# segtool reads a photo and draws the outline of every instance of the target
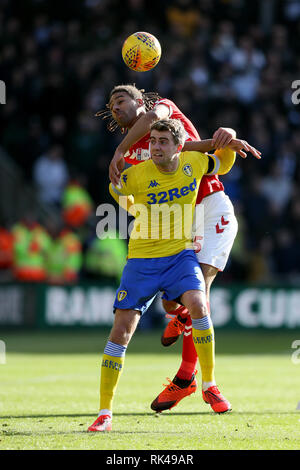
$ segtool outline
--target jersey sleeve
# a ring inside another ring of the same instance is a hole
[[[154,111],[156,107],[160,105],[164,105],[168,110],[168,114],[167,118],[171,118],[173,111],[173,110],[169,103],[167,99],[161,99],[154,103],[153,109]]]
[[[218,174],[218,170],[220,166],[220,161],[216,155],[211,155],[207,154],[208,158],[208,162],[207,170],[205,174],[208,175],[213,175]]]
[[[137,192],[138,187],[136,183],[135,170],[136,166],[133,166],[123,171],[121,175],[120,182],[117,186],[114,186],[111,182],[110,186],[110,190],[114,192],[115,194],[119,196],[124,195],[124,196],[133,195]]]
[[[109,186],[109,191],[114,200],[118,203],[120,207],[121,207],[125,210],[131,215],[135,215],[133,210],[134,206],[134,197],[131,195],[126,196],[116,192],[114,187],[111,183]]]
[[[226,150],[228,149],[223,149],[220,151],[216,151],[215,154],[208,154],[200,152],[186,152],[187,154],[191,153],[193,154],[193,158],[197,166],[197,171],[199,175],[207,175],[209,176],[219,174],[224,174],[228,172],[231,168],[234,162],[233,153],[232,151],[228,152]]]
[[[236,154],[235,152],[228,148],[223,148],[225,149],[220,149],[215,151],[214,155],[209,155],[209,160],[208,164],[207,175],[217,175],[215,174],[224,175],[230,171],[235,162]]]

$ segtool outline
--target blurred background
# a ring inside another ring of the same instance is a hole
[[[221,178],[226,192],[233,202],[239,223],[239,231],[226,270],[218,275],[212,293],[212,310],[216,327],[300,328],[300,107],[292,101],[292,83],[300,78],[300,0],[294,0],[158,0],[0,0],[0,79],[6,84],[6,100],[0,107],[0,325],[45,327],[62,326],[103,326],[112,324],[112,303],[126,258],[127,240],[99,240],[95,234],[99,218],[95,211],[100,204],[113,202],[108,192],[108,165],[122,136],[120,132],[109,133],[104,122],[93,115],[107,103],[109,91],[117,84],[130,83],[173,100],[194,123],[203,139],[210,137],[220,125],[237,129],[237,135],[263,152],[261,161],[248,157],[246,161],[239,158],[230,174]],[[137,31],[148,31],[158,38],[162,46],[162,58],[154,71],[143,73],[131,72],[122,61],[121,48],[126,37]],[[158,299],[140,326],[146,328],[160,326],[165,322]]]

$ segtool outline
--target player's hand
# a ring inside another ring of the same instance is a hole
[[[246,141],[238,139],[232,139],[228,145],[226,146],[228,147],[232,150],[239,154],[242,158],[246,158],[247,157],[247,153],[245,152],[250,152],[255,158],[260,159],[261,159],[261,152],[252,146]]]
[[[236,137],[236,133],[233,129],[229,128],[224,128],[220,127],[214,132],[212,142],[213,148],[217,150],[226,147],[230,142],[230,141]]]
[[[121,174],[125,166],[125,162],[124,155],[122,152],[117,149],[111,161],[109,168],[109,177],[111,182],[114,186],[118,185],[120,180]]]

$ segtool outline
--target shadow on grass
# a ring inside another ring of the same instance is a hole
[[[61,436],[76,435],[80,436],[85,435],[98,435],[98,433],[91,433],[87,432],[88,423],[81,423],[76,425],[83,428],[80,430],[60,431],[55,429],[55,426],[48,429],[33,431],[15,431],[9,429],[9,424],[3,422],[2,426],[5,426],[5,429],[0,429],[0,436],[4,437],[25,436],[31,437],[34,436]],[[216,416],[216,414],[209,412],[184,412],[180,413],[165,413],[162,415],[157,415],[153,413],[114,413],[115,418],[116,417],[132,416],[141,417],[153,416],[152,417],[160,420],[172,417],[176,418],[188,416]],[[55,414],[53,415],[28,415],[30,416],[21,415],[1,416],[2,420],[7,419],[26,419],[69,418],[94,418],[96,414]],[[281,415],[293,415],[297,414],[297,411],[292,412],[268,411],[262,412],[237,412],[223,413],[227,416],[235,416],[239,415],[244,416],[254,416]],[[110,435],[130,434],[159,435],[164,434],[166,430],[152,430],[148,431],[144,430],[132,429],[134,430],[120,431],[111,431]],[[182,434],[182,431],[168,431],[168,434],[179,435],[177,434]]]
[[[149,412],[131,413],[133,412],[123,413],[114,413],[114,417],[134,416],[138,416],[142,417],[151,416],[157,419],[163,419],[167,417],[190,416],[202,416],[209,415],[214,416],[221,415],[228,416],[235,415],[233,416],[242,415],[249,416],[280,415],[295,415],[298,413],[300,417],[299,411],[270,411],[266,410],[261,412],[251,411],[247,412],[241,411],[242,412],[233,411],[225,413],[213,413],[212,411],[202,412],[177,412],[167,413],[169,412],[158,414]],[[72,418],[95,417],[97,413],[73,414],[61,413],[63,414],[59,414],[29,415],[9,415],[1,416],[1,420],[8,419],[27,419],[68,418]],[[1,425],[7,425],[5,422]]]

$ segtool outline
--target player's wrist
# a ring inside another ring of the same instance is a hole
[[[206,142],[208,147],[209,147],[211,148],[207,151],[210,151],[215,150],[214,139],[210,138],[212,139],[206,139],[205,142]]]
[[[123,157],[124,157],[125,153],[126,153],[126,149],[119,145],[116,149],[114,155],[113,160],[117,160],[117,161]]]

